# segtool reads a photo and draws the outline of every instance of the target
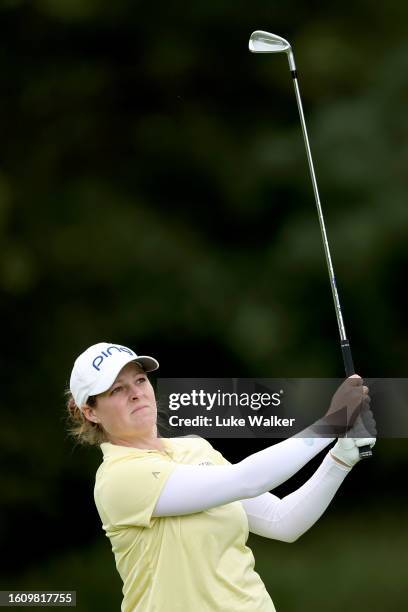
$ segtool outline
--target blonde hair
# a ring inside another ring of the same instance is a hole
[[[105,431],[100,424],[88,420],[76,404],[74,399],[69,389],[68,389],[65,394],[67,398],[66,404],[67,416],[67,428],[70,435],[80,444],[99,445],[104,442],[109,441]],[[87,401],[87,405],[91,407],[96,407],[96,396],[90,396]]]

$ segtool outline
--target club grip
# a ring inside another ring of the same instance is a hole
[[[360,459],[364,459],[372,457],[372,450],[370,446],[368,445],[363,446],[359,447],[359,453]]]
[[[346,377],[352,376],[355,372],[350,345],[348,340],[341,340],[341,347],[344,364],[345,367]]]
[[[347,377],[352,376],[355,372],[352,356],[351,349],[349,341],[346,339],[341,341],[341,348],[345,369],[346,375]],[[372,454],[371,446],[367,445],[359,448],[360,459],[371,458]]]

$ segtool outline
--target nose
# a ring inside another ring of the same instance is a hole
[[[130,395],[132,399],[137,399],[141,397],[143,395],[141,387],[135,383],[131,383],[130,388]]]

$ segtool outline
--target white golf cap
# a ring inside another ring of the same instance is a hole
[[[159,365],[156,359],[148,356],[139,356],[132,350],[122,345],[103,342],[94,345],[85,350],[76,360],[74,364],[70,379],[70,390],[77,406],[80,408],[84,405],[89,397],[104,392],[112,385],[122,368],[131,361],[135,361],[140,364],[145,371],[148,372],[158,369]]]

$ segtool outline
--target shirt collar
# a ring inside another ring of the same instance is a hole
[[[145,449],[127,446],[113,444],[109,442],[105,442],[100,445],[103,454],[103,458],[106,459],[111,457],[130,456],[143,456],[147,454],[152,453],[162,454],[166,451],[170,451],[172,448],[171,440],[163,438],[162,440],[165,450],[161,451],[154,449]]]

